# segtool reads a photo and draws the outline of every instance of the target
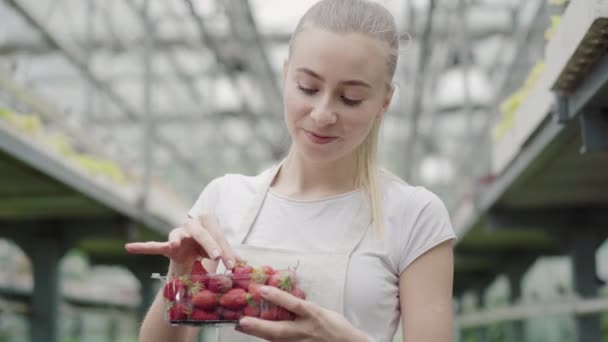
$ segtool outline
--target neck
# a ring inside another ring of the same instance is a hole
[[[354,154],[331,162],[313,163],[305,160],[298,154],[296,150],[292,150],[284,162],[271,188],[280,194],[294,199],[307,200],[314,200],[344,193],[355,190],[357,173],[356,162],[356,157]]]

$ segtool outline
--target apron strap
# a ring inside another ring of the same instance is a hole
[[[263,177],[262,184],[260,184],[260,189],[256,192],[249,208],[245,214],[241,223],[237,231],[236,241],[240,244],[243,244],[253,224],[257,217],[264,202],[268,190],[283,163],[281,162],[270,169],[265,177]]]
[[[270,169],[263,179],[259,189],[255,194],[250,207],[245,214],[241,223],[237,231],[236,241],[240,244],[244,244],[245,240],[251,229],[260,211],[266,197],[269,188],[281,167],[282,162]],[[365,199],[361,198],[358,210],[351,223],[351,227],[347,230],[342,243],[337,250],[339,252],[351,253],[356,247],[365,235],[371,222],[370,210],[366,203]]]

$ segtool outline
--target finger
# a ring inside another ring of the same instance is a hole
[[[262,297],[270,302],[282,307],[290,311],[299,316],[309,317],[314,314],[314,309],[318,307],[314,304],[301,299],[287,292],[281,290],[277,288],[270,286],[265,286],[260,289],[260,293]]]
[[[292,321],[270,321],[252,317],[245,317],[240,320],[238,325],[237,330],[249,335],[255,336],[263,339],[272,341],[281,340],[291,340],[299,335],[298,325]]]
[[[219,245],[215,240],[212,235],[195,220],[188,220],[183,226],[185,233],[189,235],[202,247],[212,260],[217,260],[221,255],[221,249]]]
[[[158,242],[152,241],[150,242],[139,242],[129,243],[125,244],[125,249],[130,253],[134,254],[157,255],[165,255],[171,250],[169,242]]]
[[[199,220],[202,226],[214,237],[215,241],[219,244],[222,251],[222,260],[227,269],[233,269],[235,264],[236,256],[233,250],[225,238],[220,226],[219,222],[216,216],[209,214],[199,216]]]
[[[181,245],[182,240],[187,236],[185,233],[183,228],[176,228],[170,232],[168,240],[171,248],[179,248]]]

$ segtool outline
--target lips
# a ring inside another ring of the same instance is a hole
[[[318,144],[326,144],[331,142],[337,139],[338,137],[319,134],[315,132],[304,130],[307,136],[313,143]]]

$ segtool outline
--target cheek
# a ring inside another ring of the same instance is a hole
[[[291,122],[296,121],[307,114],[310,110],[310,105],[298,94],[294,91],[285,91],[284,96],[284,107],[287,123]]]
[[[358,138],[361,136],[365,137],[373,125],[375,121],[376,116],[374,112],[373,108],[362,108],[359,110],[351,112],[348,116],[344,121],[346,127]]]

